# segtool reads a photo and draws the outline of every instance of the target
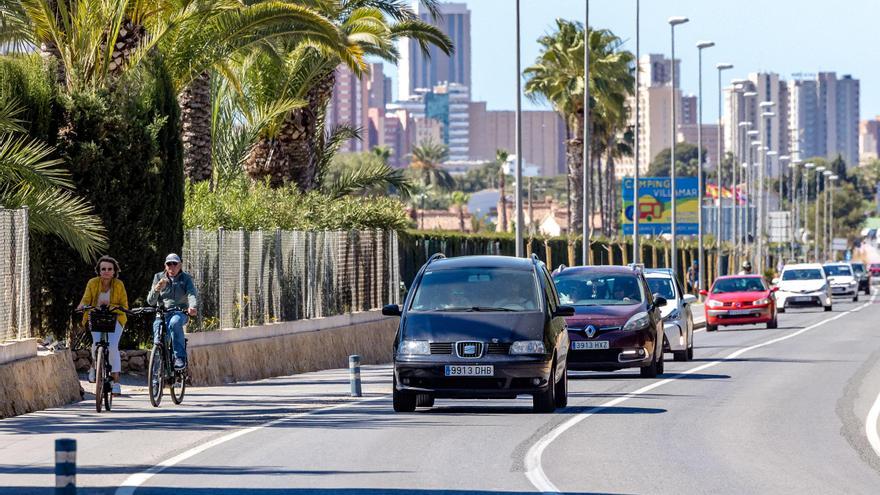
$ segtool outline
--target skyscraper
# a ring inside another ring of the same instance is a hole
[[[440,49],[432,44],[429,49],[429,57],[425,55],[416,40],[405,40],[401,42],[398,76],[398,99],[402,101],[408,100],[418,88],[430,88],[442,82],[454,83],[471,88],[471,14],[465,3],[442,3],[438,6],[443,17],[433,20],[429,11],[417,0],[414,8],[421,19],[437,26],[450,38],[454,46],[454,53],[450,56],[443,53]]]
[[[806,159],[817,156],[833,160],[839,155],[846,161],[848,168],[857,165],[859,160],[859,108],[860,92],[859,81],[848,74],[839,79],[834,72],[822,72],[815,76],[795,75],[795,79],[789,84],[791,107],[790,123],[791,131],[791,140],[799,159]]]

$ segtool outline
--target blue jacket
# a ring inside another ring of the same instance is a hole
[[[162,290],[158,292],[154,290],[159,281],[166,276],[164,271],[154,275],[147,298],[148,304],[156,306],[160,299],[165,308],[176,306],[184,310],[191,308],[197,308],[197,291],[191,277],[185,272],[181,271],[177,276],[172,278],[171,283],[166,285]]]

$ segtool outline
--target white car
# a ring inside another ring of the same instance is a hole
[[[840,263],[828,263],[823,265],[827,277],[830,285],[833,297],[852,297],[853,302],[859,301],[858,288],[858,279],[849,263],[838,262]]]
[[[822,265],[817,263],[807,264],[793,264],[785,266],[779,278],[772,280],[778,289],[775,295],[777,303],[777,312],[782,313],[793,307],[816,306],[823,307],[825,311],[832,311],[832,296],[831,287],[827,279],[825,271]]]
[[[696,300],[696,296],[685,294],[677,280],[675,280],[668,269],[649,269],[645,271],[645,276],[652,294],[659,295],[667,300],[667,304],[660,308],[664,326],[664,350],[673,354],[675,361],[690,361],[693,357],[693,333],[694,327],[691,306]]]

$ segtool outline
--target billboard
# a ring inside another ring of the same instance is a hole
[[[643,235],[671,234],[671,178],[639,178],[639,232]],[[677,235],[696,235],[698,231],[698,183],[696,177],[676,177],[676,211]],[[622,199],[623,205],[621,223],[624,235],[631,235],[633,230],[634,207],[633,203],[634,179],[625,177],[622,182]]]

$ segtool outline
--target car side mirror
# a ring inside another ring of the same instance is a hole
[[[401,310],[399,305],[395,304],[390,304],[382,307],[382,314],[385,316],[401,316]]]
[[[770,290],[771,293],[774,293],[778,291],[779,289],[779,287],[772,287]]]
[[[696,302],[697,300],[696,296],[695,296],[691,294],[685,294],[683,298],[683,302],[686,304],[691,304]]]
[[[771,281],[773,285],[777,285],[780,281],[781,280],[778,277],[771,280],[773,281]]]
[[[658,307],[663,307],[667,305],[667,301],[664,297],[660,296],[661,297],[656,297],[654,300],[654,306],[660,308]]]
[[[570,317],[575,315],[575,308],[572,306],[558,306],[556,310],[553,314],[554,317]]]
[[[709,294],[707,290],[700,290],[699,292],[701,296],[708,296]]]

